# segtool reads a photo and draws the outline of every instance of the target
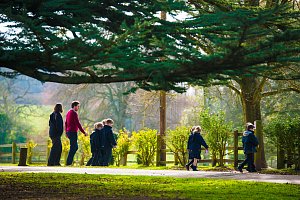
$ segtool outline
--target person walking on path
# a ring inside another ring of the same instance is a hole
[[[188,172],[189,170],[191,165],[194,161],[195,160],[191,159],[188,164],[185,165],[185,166],[187,170]],[[197,126],[193,126],[190,130],[190,135],[192,135],[196,127]],[[189,149],[187,147],[187,149],[189,153]]]
[[[112,119],[106,119],[104,125],[104,127],[100,130],[100,134],[97,134],[96,136],[100,146],[99,151],[99,162],[100,166],[108,166],[112,156],[112,148],[114,148],[117,144],[113,134],[112,127],[114,123]]]
[[[100,133],[100,131],[103,127],[103,123],[102,122],[98,122],[94,124],[94,131],[90,136],[90,143],[92,156],[87,163],[87,166],[91,166],[90,165],[94,166],[98,166],[100,165],[99,162],[100,157],[99,156],[99,141],[96,140],[96,139]]]
[[[207,153],[209,147],[208,146],[203,138],[200,133],[201,133],[201,128],[200,126],[196,126],[193,131],[190,135],[188,140],[188,144],[187,149],[188,149],[190,162],[186,165],[186,169],[189,171],[190,166],[193,170],[194,171],[198,171],[197,168],[197,163],[201,158],[200,153],[201,155],[201,145],[205,147]]]
[[[247,163],[247,168],[246,170],[250,172],[256,172],[256,169],[254,163],[254,153],[257,152],[256,147],[257,147],[259,143],[255,135],[254,134],[254,125],[251,123],[247,123],[246,128],[247,129],[243,134],[242,140],[244,153],[245,155],[245,160],[239,165],[238,170],[241,172],[243,172],[243,168]]]
[[[70,141],[70,148],[69,153],[67,159],[66,165],[71,165],[73,162],[74,156],[76,152],[78,149],[78,141],[77,143],[78,137],[77,133],[79,129],[85,136],[87,136],[89,135],[85,132],[80,123],[77,112],[79,110],[80,106],[80,102],[78,101],[73,101],[71,105],[72,108],[69,110],[66,116],[65,126],[66,134]]]
[[[52,145],[48,161],[47,165],[50,166],[60,166],[60,160],[62,151],[62,147],[61,138],[63,131],[63,119],[61,114],[63,111],[62,104],[58,103],[57,103],[54,108],[54,110],[52,114],[50,115],[49,124],[49,137],[51,138],[52,144]]]

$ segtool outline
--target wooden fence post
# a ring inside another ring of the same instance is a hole
[[[174,162],[176,163],[174,163],[177,167],[179,163],[178,155],[179,157],[178,152],[177,152],[175,153],[174,154]]]
[[[51,140],[49,139],[47,140],[47,144],[46,157],[46,162],[47,164],[50,155],[51,147]]]
[[[127,154],[128,156],[127,152],[125,153],[124,154],[121,159],[120,161],[120,165],[125,166],[127,165]]]
[[[23,147],[25,148],[20,148],[20,157],[18,166],[27,166],[26,162],[27,158],[27,147]]]
[[[12,164],[16,164],[16,155],[17,147],[15,142],[12,142]]]
[[[234,133],[234,166],[235,168],[238,167],[238,130],[235,130]]]
[[[79,163],[80,166],[83,166],[84,165],[85,155],[86,154],[82,153],[81,156]]]

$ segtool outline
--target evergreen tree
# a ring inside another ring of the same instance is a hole
[[[299,44],[293,43],[291,47],[283,40],[281,44],[273,46],[277,33],[282,33],[289,29],[290,30],[299,30],[299,11],[289,10],[287,2],[269,1],[268,0],[265,7],[261,6],[259,1],[255,0],[250,0],[248,1],[238,2],[230,1],[215,1],[213,4],[211,1],[207,1],[207,7],[195,6],[200,10],[199,13],[212,12],[217,13],[219,9],[231,14],[233,10],[247,9],[252,10],[263,10],[267,12],[271,10],[286,9],[287,12],[296,14],[298,21],[290,20],[279,21],[276,14],[268,26],[268,30],[264,28],[253,20],[254,26],[244,26],[245,29],[241,31],[242,39],[240,42],[240,49],[249,48],[254,50],[251,57],[254,59],[258,58],[266,53],[272,56],[272,60],[265,60],[263,68],[271,68],[264,73],[250,70],[243,74],[238,75],[234,74],[227,76],[238,84],[238,88],[229,82],[214,82],[214,84],[224,84],[233,89],[241,98],[245,124],[247,122],[253,122],[256,120],[262,120],[261,113],[261,100],[263,96],[263,89],[267,79],[266,77],[278,79],[287,79],[294,78],[299,79],[299,70],[297,70],[299,58]],[[257,135],[260,141],[259,156],[261,160],[256,162],[259,169],[262,167],[266,167],[264,148],[264,139],[263,132],[257,130]],[[282,60],[281,55],[277,56],[273,53],[279,48],[286,50],[290,48],[294,49],[294,53],[283,55],[291,58],[292,55],[296,59],[290,59],[297,62],[280,62],[288,58]],[[279,69],[288,66],[290,69],[285,68],[284,73]],[[242,21],[247,17],[243,15],[240,15]],[[209,46],[210,49],[213,53],[214,49],[213,46]],[[266,45],[268,41],[272,43],[272,46]],[[259,36],[262,32],[265,37]],[[263,49],[269,48],[270,52]],[[248,34],[248,30],[253,33]]]
[[[6,25],[6,29],[0,33],[0,66],[11,69],[15,72],[24,74],[42,81],[66,83],[107,83],[112,82],[135,81],[142,89],[157,90],[161,89],[183,91],[177,83],[186,82],[204,85],[218,80],[227,81],[231,76],[243,74],[249,76],[273,69],[286,64],[299,66],[299,42],[300,38],[299,21],[299,12],[290,10],[284,6],[278,6],[264,9],[260,8],[239,6],[235,1],[205,1],[198,3],[190,4],[189,11],[183,3],[178,1],[93,1],[55,0],[41,1],[5,1],[0,2],[1,13],[0,24]],[[163,10],[173,15],[181,11],[191,12],[193,17],[180,21],[173,22],[160,20],[156,14]],[[299,74],[291,73],[288,78],[299,79]],[[15,74],[1,71],[2,75],[10,76]]]

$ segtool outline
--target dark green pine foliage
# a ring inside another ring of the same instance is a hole
[[[6,1],[0,2],[0,22],[11,28],[0,32],[0,67],[5,67],[43,81],[66,83],[104,83],[130,81],[135,81],[140,88],[151,90],[175,90],[180,92],[184,90],[178,83],[185,82],[203,85],[213,83],[217,80],[226,81],[229,76],[243,74],[255,74],[287,64],[299,65],[299,43],[300,39],[299,12],[292,12],[286,7],[277,7],[269,9],[263,9],[240,7],[234,4],[227,4],[220,1],[206,1],[202,4],[194,4],[188,7],[179,1],[141,1],[81,1],[61,0],[35,1],[31,0],[23,1]],[[160,20],[158,13],[162,10],[174,15],[183,11],[192,13],[193,17],[184,20],[171,22]],[[294,78],[299,78],[299,74],[292,74]],[[6,72],[2,75],[14,75]],[[215,12],[208,12],[213,8]]]

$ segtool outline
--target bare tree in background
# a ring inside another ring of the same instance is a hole
[[[66,110],[70,109],[71,102],[74,100],[79,100],[81,103],[80,115],[80,119],[84,121],[90,128],[95,121],[100,121],[106,118],[112,118],[115,122],[115,128],[120,129],[126,127],[126,123],[130,118],[130,112],[128,107],[129,95],[125,95],[124,93],[130,90],[133,86],[133,82],[123,82],[125,83],[99,84],[84,84],[74,85],[52,84],[48,84],[45,91],[50,97],[50,101],[47,103],[62,102]]]

